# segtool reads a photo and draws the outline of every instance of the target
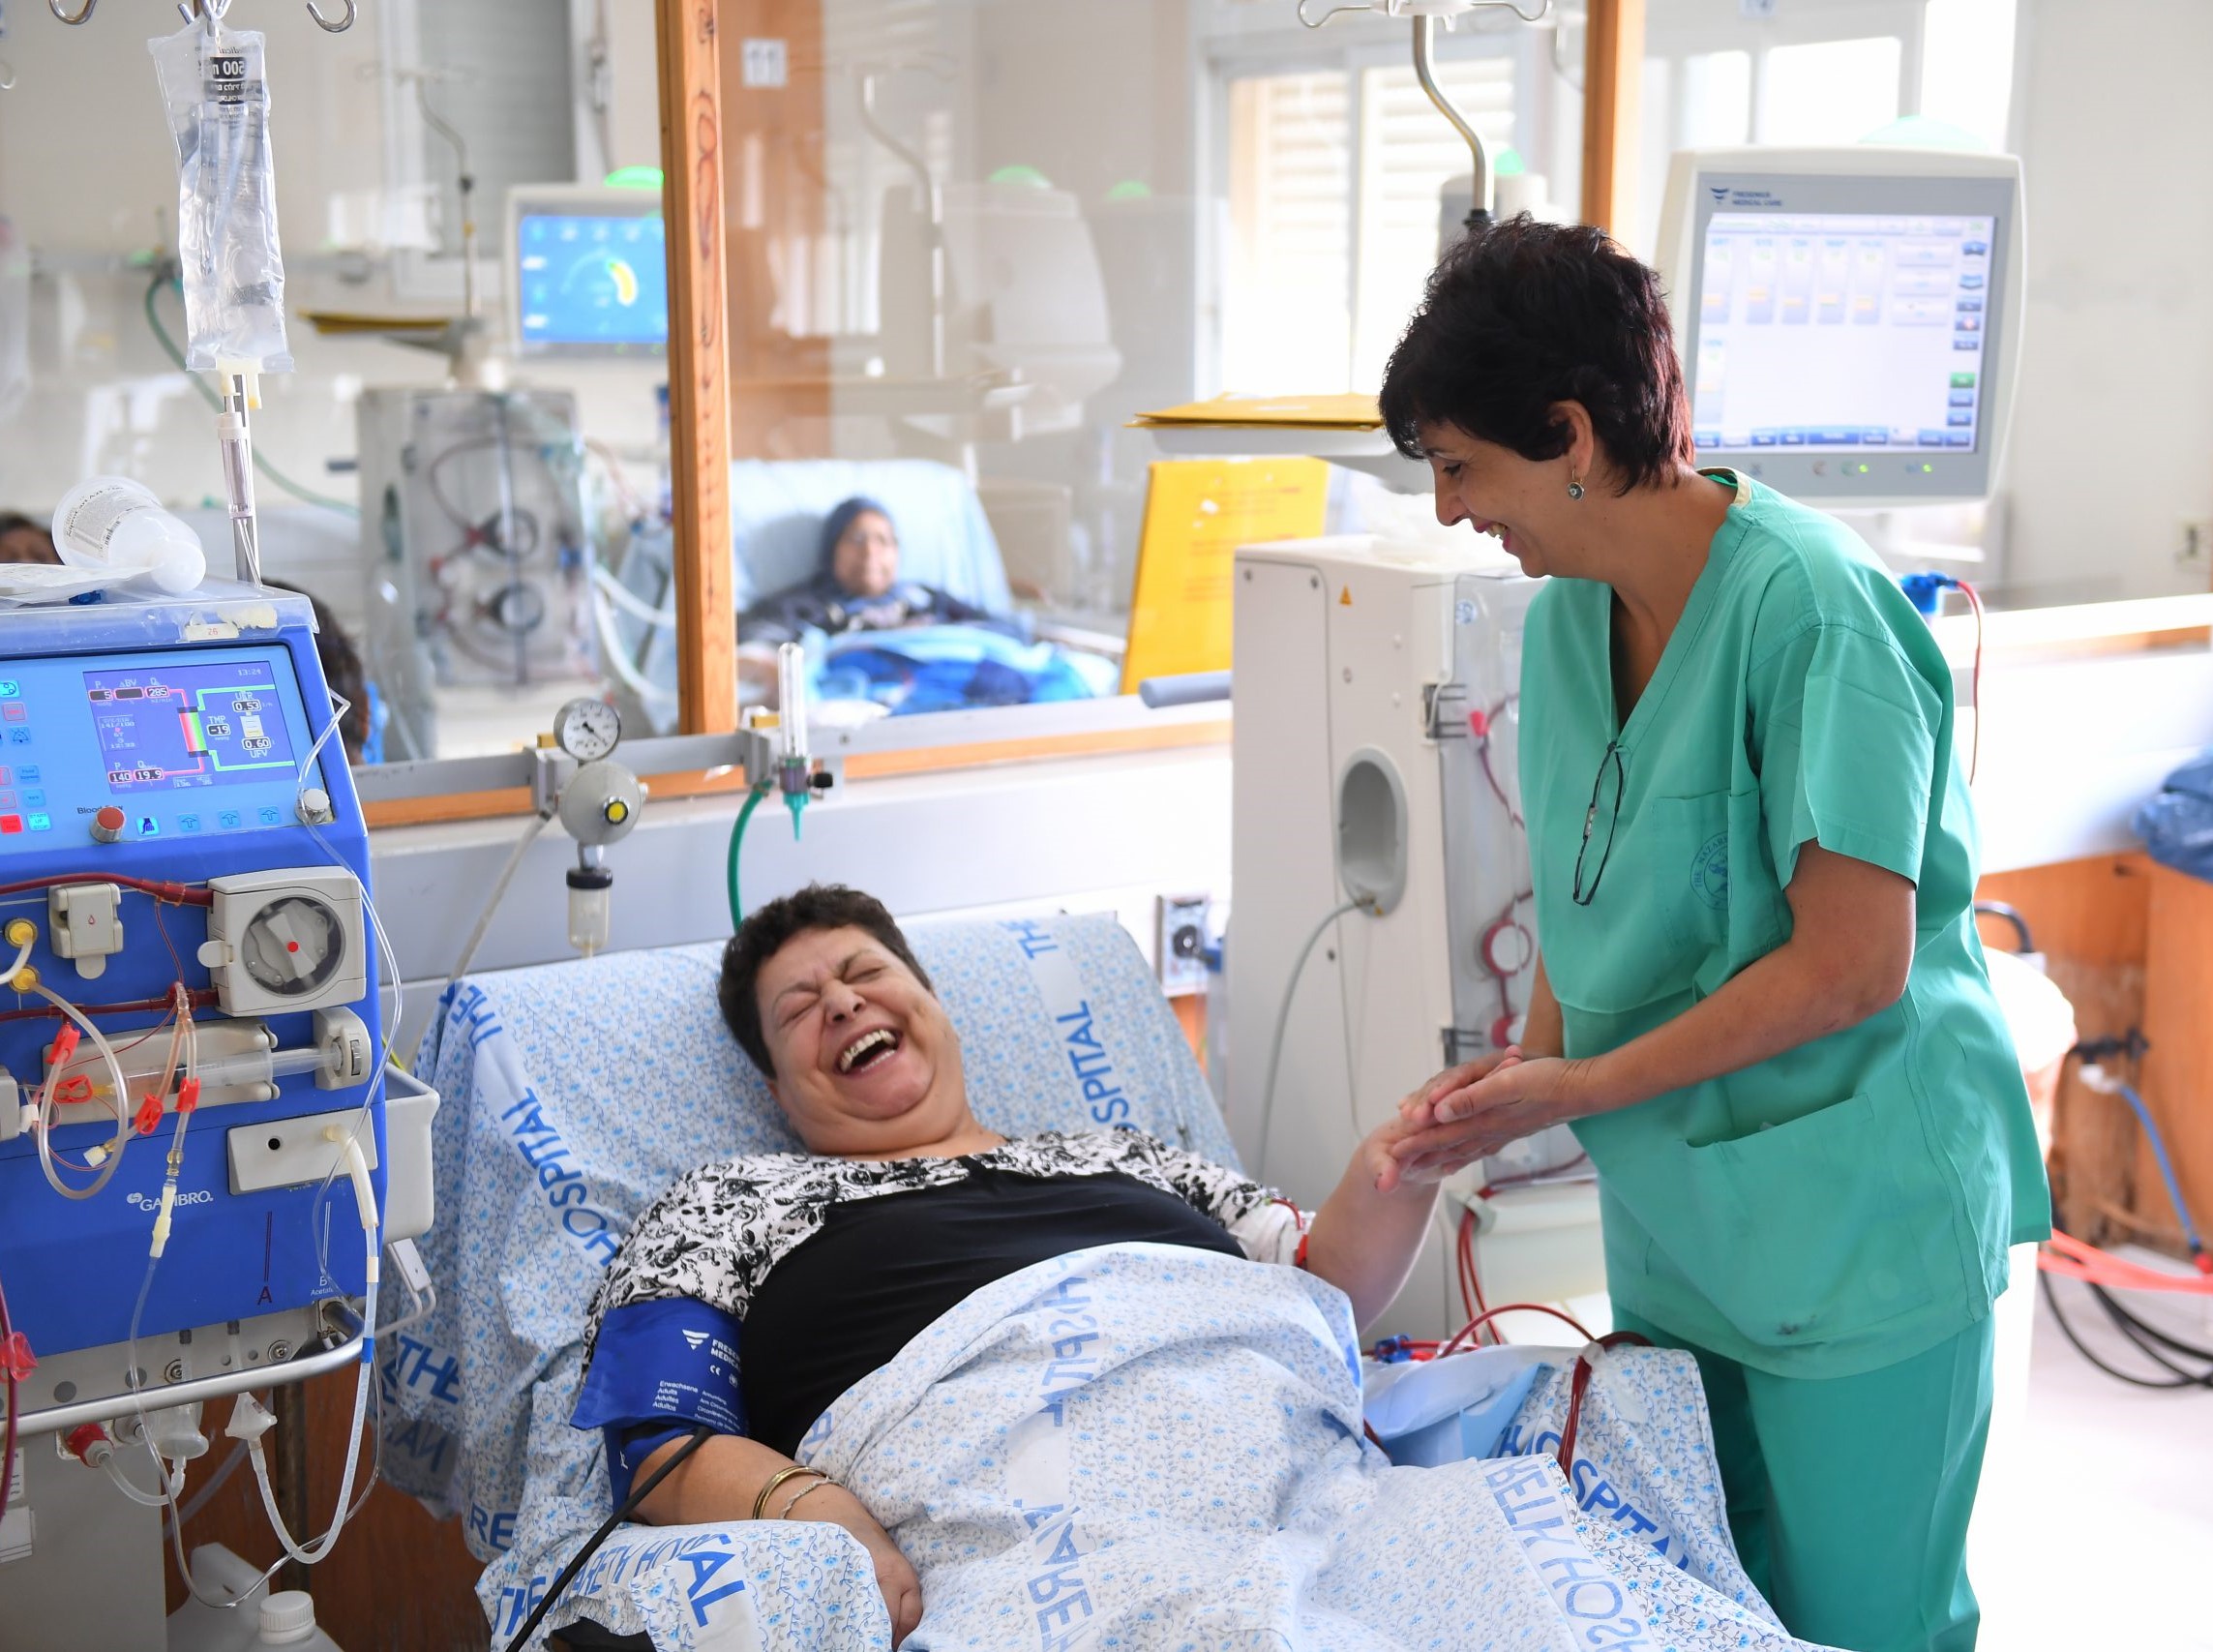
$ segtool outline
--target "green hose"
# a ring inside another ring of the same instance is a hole
[[[740,894],[739,869],[742,841],[752,814],[768,793],[768,787],[755,787],[736,817],[729,842],[727,864],[728,900],[733,934],[743,921],[744,912]]]
[[[186,359],[161,321],[156,306],[156,298],[164,286],[176,284],[158,275],[144,294],[143,311],[150,329],[167,357],[186,375],[213,408],[221,409],[221,398],[195,374],[187,369]],[[357,506],[337,498],[315,493],[297,484],[269,462],[257,448],[253,452],[254,466],[281,489],[307,503],[358,519],[361,513]]]

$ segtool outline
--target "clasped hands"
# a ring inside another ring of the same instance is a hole
[[[1378,1192],[1391,1193],[1403,1186],[1437,1183],[1516,1140],[1584,1113],[1576,1096],[1580,1064],[1553,1057],[1526,1057],[1516,1047],[1444,1071],[1401,1101],[1398,1114],[1369,1136],[1362,1148]]]

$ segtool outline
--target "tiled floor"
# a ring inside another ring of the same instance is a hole
[[[2163,1392],[2132,1388],[2096,1370],[2069,1345],[2040,1302],[2033,1348],[2027,1420],[2027,1472],[2011,1483],[2014,1527],[1995,1557],[1981,1560],[1975,1581],[1985,1607],[1983,1652],[2105,1652],[2109,1649],[2213,1652],[2213,1613],[2205,1606],[2213,1579],[2213,1390]],[[2078,1285],[2060,1280],[2062,1307],[2084,1340],[2116,1366],[2157,1374],[2123,1343]],[[2200,1346],[2213,1346],[2213,1298],[2132,1305],[2142,1316]]]

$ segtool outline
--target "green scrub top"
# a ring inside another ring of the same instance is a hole
[[[1785,889],[1805,842],[1892,870],[1916,884],[1916,950],[1903,998],[1869,1019],[1738,1071],[1574,1125],[1599,1175],[1610,1289],[1618,1305],[1685,1340],[1779,1376],[1852,1376],[1919,1355],[1977,1322],[2008,1281],[2008,1247],[2048,1236],[2049,1200],[2019,1060],[1990,986],[1974,921],[1975,821],[1957,759],[1952,674],[1925,622],[1867,547],[1841,525],[1753,482],[1714,472],[1736,496],[1654,676],[1624,726],[1618,722],[1611,661],[1612,587],[1592,581],[1551,579],[1529,609],[1523,665],[1521,764],[1540,944],[1571,1058],[1607,1052],[1682,1014],[1791,936]],[[1595,779],[1600,783],[1583,882],[1605,860],[1595,897],[1580,905],[1572,892]]]

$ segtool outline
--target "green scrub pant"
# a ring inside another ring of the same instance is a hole
[[[1855,1652],[1972,1652],[1980,1612],[1965,1573],[1965,1546],[1992,1406],[1993,1319],[1989,1315],[1929,1352],[1860,1376],[1823,1379],[1779,1377],[1747,1367],[1666,1334],[1616,1307],[1614,1326],[1694,1355],[1706,1389],[1734,1541],[1746,1570],[1793,1636]]]

